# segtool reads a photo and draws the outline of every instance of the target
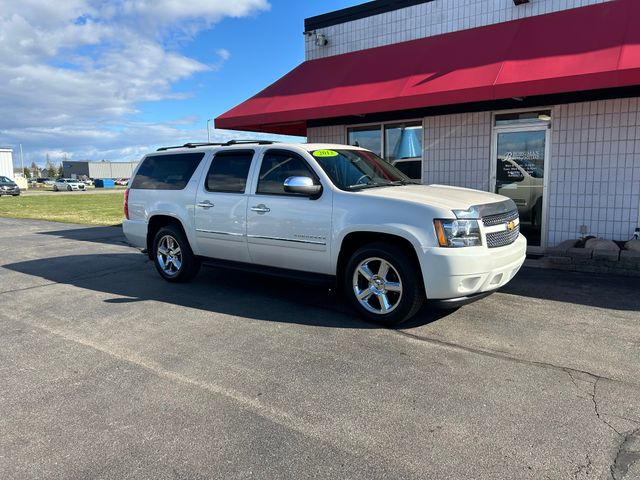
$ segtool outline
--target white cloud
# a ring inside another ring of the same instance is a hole
[[[267,0],[69,0],[58,2],[47,0],[0,0],[0,145],[16,145],[22,142],[35,157],[43,152],[57,152],[70,157],[121,159],[139,157],[150,145],[171,144],[193,140],[195,134],[206,140],[204,120],[192,118],[181,119],[162,125],[124,123],[123,116],[137,113],[141,102],[184,98],[190,92],[176,92],[173,87],[177,82],[202,72],[219,70],[232,53],[222,47],[216,49],[212,61],[204,63],[180,53],[175,46],[182,45],[203,29],[209,28],[226,17],[240,17],[257,14],[270,8]]]
[[[221,48],[217,50],[216,53],[220,59],[224,61],[228,60],[231,56],[231,54],[229,50],[222,48]]]

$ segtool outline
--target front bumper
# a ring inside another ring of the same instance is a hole
[[[0,195],[20,195],[21,192],[19,187],[14,187],[16,188],[4,189],[0,189]]]
[[[520,269],[526,257],[526,239],[520,234],[515,242],[507,246],[489,249],[485,246],[454,248],[424,248],[420,261],[427,298],[433,300],[457,299],[494,291],[509,282]]]

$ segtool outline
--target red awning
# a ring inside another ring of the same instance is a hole
[[[640,84],[640,0],[615,0],[610,2],[543,15],[304,62],[265,90],[217,118],[214,125],[219,128],[301,135],[306,135],[306,121],[313,120],[493,100],[628,86]]]

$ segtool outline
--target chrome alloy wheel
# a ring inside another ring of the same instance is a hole
[[[375,257],[364,259],[354,271],[353,280],[353,289],[357,299],[361,306],[371,313],[383,315],[394,311],[400,303],[403,291],[401,279],[396,269],[387,261],[381,258]]]
[[[180,247],[175,238],[170,235],[165,235],[159,240],[156,254],[158,263],[165,275],[172,278],[178,274],[182,265],[182,255]]]

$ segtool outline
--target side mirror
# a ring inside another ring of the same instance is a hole
[[[322,185],[315,185],[312,178],[300,176],[293,176],[287,178],[284,182],[284,192],[298,194],[316,198],[322,193]]]

